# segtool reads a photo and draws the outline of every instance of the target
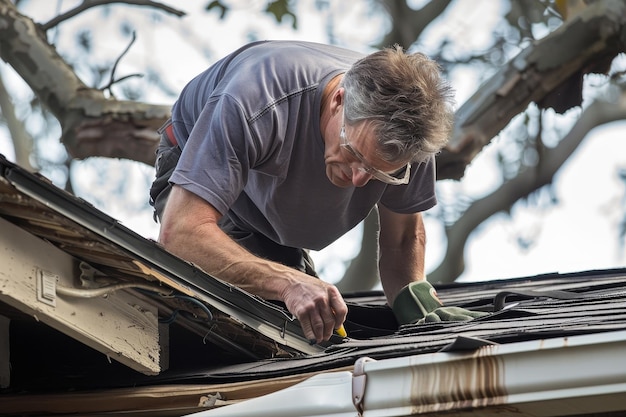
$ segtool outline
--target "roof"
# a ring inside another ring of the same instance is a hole
[[[367,357],[377,361],[446,352],[472,352],[481,347],[545,341],[589,335],[611,334],[626,330],[626,269],[591,271],[568,274],[551,274],[485,282],[435,285],[444,304],[492,312],[489,316],[463,323],[447,322],[398,327],[381,291],[344,294],[349,307],[346,339],[336,336],[327,343],[311,346],[303,335],[298,324],[280,303],[268,302],[210,276],[193,265],[165,251],[158,243],[144,238],[82,200],[62,190],[40,176],[28,172],[0,156],[0,294],[0,335],[7,335],[5,346],[0,346],[0,415],[84,412],[139,411],[152,410],[151,415],[182,415],[181,410],[194,411],[219,402],[237,401],[290,386],[318,373],[349,371],[360,358]],[[227,401],[207,394],[212,392],[230,393]],[[113,403],[105,399],[113,395],[120,400]]]

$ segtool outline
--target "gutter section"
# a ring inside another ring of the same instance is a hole
[[[483,346],[473,353],[439,353],[367,362],[363,366],[367,379],[362,407],[364,417],[418,415],[452,415],[456,412],[463,412],[463,416],[509,415],[514,416],[550,416],[618,411],[626,409],[626,332],[617,332],[498,345]]]
[[[604,413],[626,410],[626,330],[565,338],[557,338],[500,345],[485,346],[469,353],[453,353],[443,352],[375,361],[366,357],[357,361],[353,373],[345,371],[319,374],[291,387],[263,396],[239,403],[188,415],[188,417],[280,416],[301,417],[327,416],[331,417],[394,417],[414,415],[427,416],[525,416],[540,417]]]

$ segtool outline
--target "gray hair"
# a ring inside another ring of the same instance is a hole
[[[370,123],[379,142],[379,150],[381,158],[390,162],[405,161],[422,162],[437,154],[446,144],[452,129],[454,113],[453,89],[442,77],[437,63],[421,53],[406,54],[400,46],[396,45],[373,53],[356,62],[343,77],[342,85],[345,89],[344,104],[344,115],[347,123],[353,124],[361,121]]]

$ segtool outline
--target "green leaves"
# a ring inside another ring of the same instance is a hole
[[[278,23],[282,23],[284,16],[290,16],[293,20],[292,27],[295,31],[297,28],[297,18],[295,14],[290,10],[290,0],[276,0],[276,1],[269,3],[265,11],[274,15]]]
[[[218,17],[222,20],[224,19],[229,8],[221,3],[219,0],[215,0],[213,1],[207,5],[206,10],[210,12],[212,10],[216,8],[219,9],[220,17]]]
[[[291,0],[277,0],[268,2],[264,12],[273,15],[277,22],[277,23],[281,24],[286,16],[291,18],[293,22],[291,27],[295,30],[297,30],[297,16],[291,9]],[[222,21],[226,16],[227,12],[233,8],[219,0],[213,0],[206,6],[206,10],[209,12],[215,9],[219,12],[219,17]]]

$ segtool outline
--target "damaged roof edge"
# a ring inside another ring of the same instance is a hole
[[[441,352],[375,361],[361,358],[361,373],[348,378],[345,371],[317,375],[289,388],[247,401],[188,415],[188,417],[215,417],[277,415],[319,416],[354,416],[358,409],[363,417],[388,417],[412,415],[455,415],[461,411],[463,416],[519,415],[546,416],[612,412],[623,409],[623,400],[626,393],[626,331],[484,346],[471,353],[455,353]]]
[[[299,325],[287,311],[209,275],[192,264],[181,259],[163,249],[156,242],[146,239],[124,226],[115,219],[105,214],[89,203],[57,187],[43,177],[29,172],[8,160],[0,153],[0,174],[21,193],[37,201],[119,247],[136,259],[146,263],[149,268],[175,282],[177,287],[186,289],[188,294],[218,309],[278,343],[293,348],[302,353],[309,354],[316,354],[323,351],[323,346],[313,345],[305,338]]]

